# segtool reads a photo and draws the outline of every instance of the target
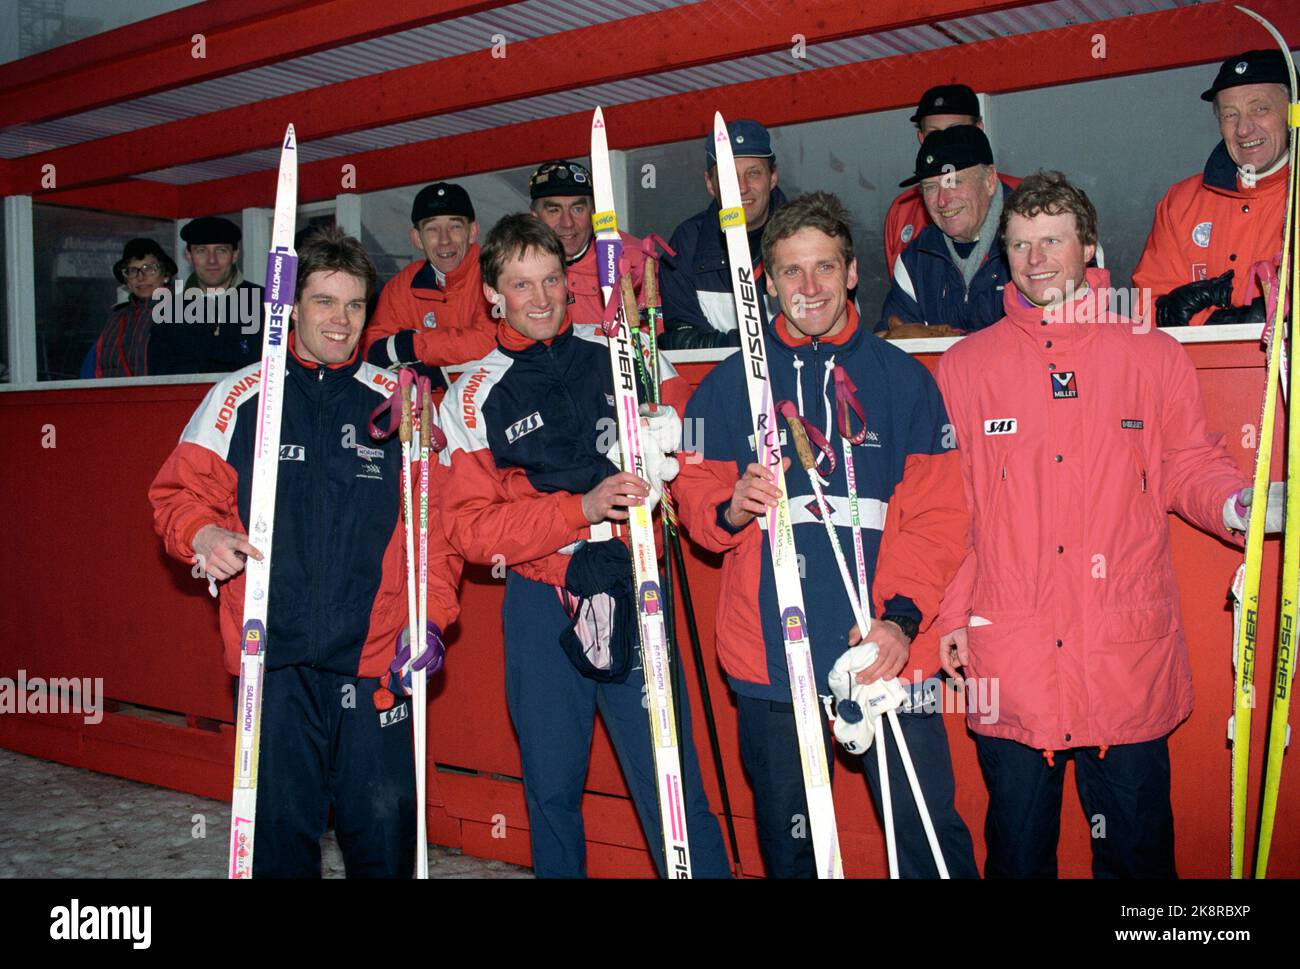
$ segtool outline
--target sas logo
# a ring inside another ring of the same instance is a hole
[[[282,461],[290,461],[305,462],[305,447],[296,445],[281,445],[279,451],[279,459]]]
[[[1017,432],[1017,419],[1013,418],[1004,418],[1000,419],[991,419],[984,421],[984,431],[985,435],[992,435],[1013,434]]]
[[[1212,227],[1212,222],[1206,221],[1197,224],[1192,231],[1191,237],[1194,244],[1202,248],[1208,248],[1211,239]]]
[[[432,329],[436,327],[437,323],[435,314],[433,310],[426,312],[423,318],[423,327]]]
[[[1051,373],[1052,395],[1054,399],[1070,399],[1078,397],[1077,385],[1075,372]]]
[[[407,704],[401,703],[386,711],[379,713],[379,719],[381,728],[406,720],[408,716]]]
[[[508,443],[512,444],[522,437],[544,426],[544,422],[539,411],[534,413],[509,426],[506,430],[506,438]]]

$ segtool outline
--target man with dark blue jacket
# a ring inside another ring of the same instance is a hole
[[[1012,189],[999,181],[989,141],[981,129],[972,125],[959,125],[927,134],[918,153],[915,174],[899,184],[904,187],[920,182],[922,198],[933,223],[922,230],[894,261],[892,284],[874,331],[888,339],[960,336],[990,325],[1003,316],[1002,291],[1010,276],[998,228],[1004,198]]]
[[[660,346],[669,349],[701,348],[740,345],[725,239],[720,228],[716,160],[712,136],[706,137],[706,162],[705,185],[713,200],[709,207],[679,225],[668,243],[677,255],[664,257],[660,281],[665,329]],[[786,201],[778,186],[777,166],[768,131],[756,121],[742,118],[728,125],[755,270],[761,269],[761,235],[769,216]],[[769,315],[769,307],[759,301],[765,323]]]
[[[779,299],[781,310],[764,329],[772,399],[795,402],[800,417],[820,434],[833,457],[819,467],[828,507],[873,622],[869,637],[879,648],[877,660],[856,675],[862,684],[908,673],[909,708],[899,716],[948,870],[953,877],[977,876],[969,832],[954,806],[954,782],[942,715],[936,658],[925,644],[945,587],[959,564],[968,523],[959,462],[942,399],[931,375],[915,358],[864,333],[849,294],[858,278],[847,211],[836,196],[815,192],[792,201],[771,219],[763,238],[768,294]],[[809,878],[816,873],[796,726],[766,519],[780,492],[755,452],[742,355],[736,353],[715,367],[692,396],[685,415],[703,429],[699,454],[684,461],[673,486],[681,522],[696,542],[723,558],[715,635],[717,655],[736,694],[741,758],[753,788],[760,847],[768,877]],[[799,557],[817,691],[827,695],[830,667],[860,638],[808,474],[796,463],[785,471],[793,533]],[[898,754],[890,745],[888,766],[902,878],[936,877],[937,872]],[[883,811],[876,756],[863,761],[873,798]]]
[[[187,563],[197,559],[210,577],[221,582],[220,619],[227,671],[238,675],[246,560],[273,551],[259,759],[254,877],[320,878],[320,843],[331,810],[348,877],[407,878],[415,870],[416,816],[413,738],[407,689],[389,671],[408,617],[399,498],[403,464],[397,439],[375,442],[365,434],[371,414],[398,387],[390,374],[360,359],[358,348],[376,270],[358,241],[331,227],[299,245],[296,301],[286,363],[272,549],[254,547],[249,531],[254,452],[259,431],[260,363],[218,381],[196,411],[149,489],[156,529],[171,555]],[[429,529],[429,615],[439,634],[456,618],[460,564],[435,516]],[[433,462],[428,473],[441,480],[440,466]]]

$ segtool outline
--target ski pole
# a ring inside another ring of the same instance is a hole
[[[776,408],[785,418],[790,429],[796,451],[813,490],[822,520],[826,528],[841,577],[863,642],[867,641],[871,623],[858,599],[835,528],[831,513],[815,471],[815,460],[802,419],[792,403],[782,400]],[[920,817],[940,878],[947,879],[949,875],[932,821],[896,711],[891,708],[886,713]],[[887,768],[883,747],[877,754],[881,772],[882,804],[885,799]],[[892,811],[886,810],[887,846],[891,841]],[[896,846],[891,851],[891,877],[897,877]],[[833,453],[826,444],[825,451],[833,462]],[[875,742],[880,743],[884,736],[878,735]]]

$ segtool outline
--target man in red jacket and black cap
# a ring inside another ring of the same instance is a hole
[[[459,185],[438,181],[421,189],[412,206],[410,240],[425,258],[411,263],[385,285],[364,337],[365,358],[369,363],[387,368],[411,364],[441,385],[441,375],[434,368],[467,363],[487,353],[495,344],[495,325],[482,290],[477,243],[479,228],[469,194]]]
[[[1287,190],[1289,72],[1280,49],[1248,51],[1224,61],[1211,87],[1200,96],[1211,103],[1223,138],[1210,155],[1202,173],[1177,182],[1158,204],[1151,233],[1133,276],[1133,285],[1153,301],[1157,326],[1264,322],[1264,297],[1251,278],[1251,266],[1259,260],[1273,260],[1280,250]]]

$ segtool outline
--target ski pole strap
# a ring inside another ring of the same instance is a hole
[[[864,410],[857,397],[857,389],[843,366],[837,364],[833,370],[834,389],[837,415],[840,419],[840,435],[854,445],[861,445],[866,439],[867,431]],[[850,433],[851,428],[850,411],[857,414],[862,429],[855,435]]]
[[[403,368],[398,371],[398,389],[383,402],[375,408],[370,417],[369,428],[370,435],[377,440],[384,440],[400,429],[403,410],[402,402],[404,394],[415,381],[415,374],[408,368]],[[388,418],[388,427],[383,429],[378,422],[386,413]]]
[[[795,448],[804,469],[811,473],[816,473],[817,458],[813,455],[812,447],[816,447],[828,459],[829,471],[833,473],[835,466],[835,458],[833,450],[819,430],[799,414],[794,402],[786,400],[777,403],[776,410],[787,422],[792,434]]]

